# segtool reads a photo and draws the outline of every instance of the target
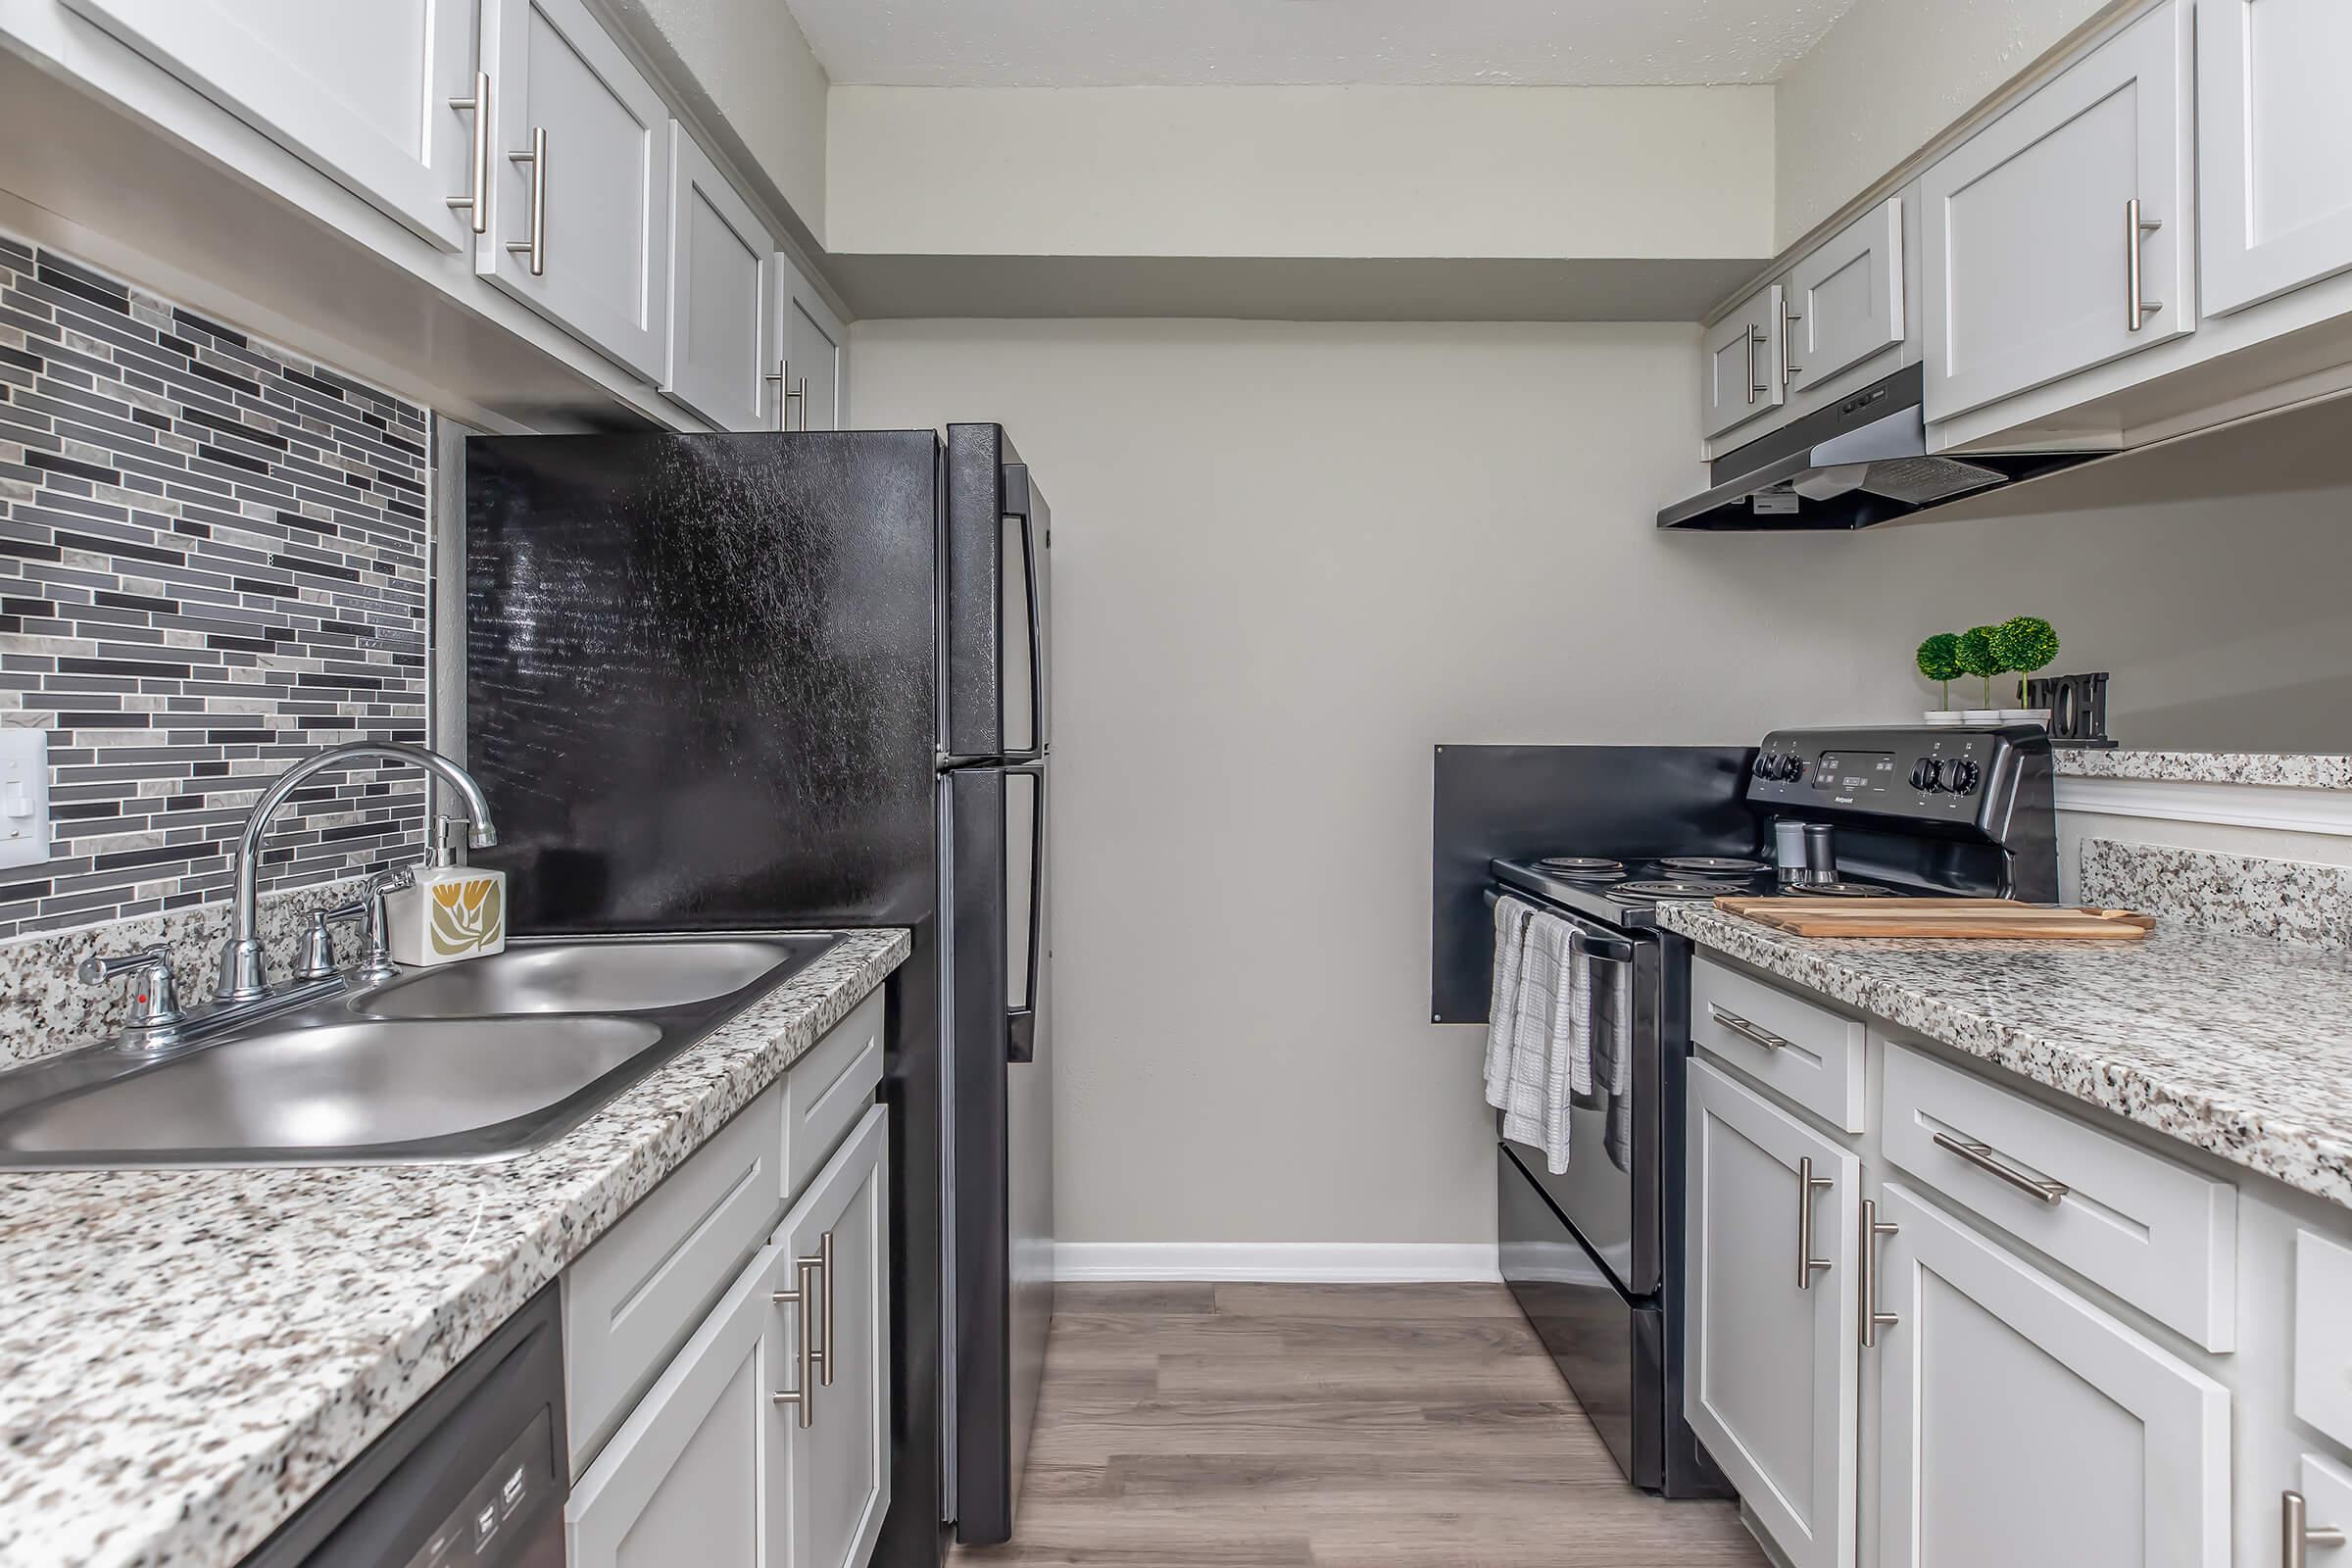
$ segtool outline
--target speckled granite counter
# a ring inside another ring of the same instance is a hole
[[[904,931],[852,932],[828,954],[550,1147],[509,1161],[472,1165],[16,1174],[0,1180],[0,1560],[8,1568],[232,1565],[841,1019],[908,955]]]
[[[1658,922],[1701,945],[2320,1198],[2352,1207],[2352,955],[2162,926],[2142,943],[1955,942],[1796,939],[1693,903],[1661,906]]]
[[[2058,748],[2054,751],[2056,773],[2063,778],[2122,779],[2166,782],[2236,784],[2322,790],[2352,790],[2352,755],[2239,753],[2206,753]]]

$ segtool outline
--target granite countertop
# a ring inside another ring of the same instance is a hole
[[[2291,753],[2217,753],[2056,748],[2053,753],[2059,777],[2194,783],[2239,784],[2336,791],[2352,790],[2352,756]]]
[[[1788,936],[1697,903],[1661,905],[1658,922],[1698,944],[2325,1200],[2352,1208],[2352,954],[2164,925],[2139,942],[2070,942],[1810,939]]]
[[[0,1563],[10,1568],[222,1568],[239,1560],[839,1021],[908,956],[905,931],[849,932],[825,956],[550,1146],[511,1160],[476,1164],[9,1174],[0,1182]]]

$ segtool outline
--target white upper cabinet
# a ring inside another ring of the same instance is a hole
[[[666,375],[662,388],[721,430],[744,431],[772,427],[773,417],[765,406],[769,384],[765,378],[774,336],[771,271],[775,256],[772,239],[752,211],[681,124],[670,126],[669,310]]]
[[[1783,406],[1788,390],[1782,358],[1784,292],[1776,283],[1755,293],[1728,318],[1709,330],[1703,341],[1702,433],[1710,439]]]
[[[1858,220],[1791,268],[1784,317],[1786,376],[1798,398],[1886,351],[1902,349],[1906,318],[1903,288],[1902,201],[1892,197]]]
[[[579,0],[484,0],[483,42],[493,100],[491,227],[476,251],[477,271],[649,382],[663,380],[668,320],[669,117],[662,101]]]
[[[1894,1319],[1878,1330],[1883,1353],[1878,1436],[1881,1568],[2230,1568],[2230,1403],[2227,1389],[1896,1185],[1883,1193],[1884,1269],[1876,1305]]]
[[[783,428],[802,430],[842,429],[848,410],[848,359],[846,326],[787,256],[775,256],[776,313],[780,320],[781,348],[773,370],[785,400]]]
[[[2352,62],[2352,7],[2339,0],[2202,0],[2197,27],[2203,302],[2207,315],[2221,316],[2352,268],[2352,92],[2346,89],[2345,67]]]
[[[1706,1062],[1690,1064],[1686,1412],[1696,1435],[1792,1568],[1848,1568],[1855,1560],[1858,1446],[1856,1292],[1851,1269],[1859,1211],[1858,1158]]]
[[[2175,0],[2141,18],[1936,163],[1923,174],[1925,416],[1932,423],[2150,347],[2194,329],[2190,9]]]
[[[446,252],[458,252],[472,239],[469,210],[448,204],[473,195],[474,110],[451,105],[474,95],[476,0],[369,0],[369,4],[322,4],[318,0],[65,0],[68,5]]]

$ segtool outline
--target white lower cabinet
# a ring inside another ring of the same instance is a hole
[[[798,1372],[789,1382],[807,1403],[776,1407],[783,1416],[769,1483],[787,1503],[764,1560],[772,1568],[858,1568],[871,1553],[890,1500],[888,1234],[886,1109],[876,1104],[793,1208],[776,1238],[798,1272],[797,1291],[816,1299],[769,1321],[770,1354],[781,1366],[790,1348]],[[808,1354],[798,1352],[803,1324],[810,1329]]]
[[[862,1568],[889,1504],[887,1111],[874,1105],[811,1182],[773,1236],[743,1270],[579,1481],[565,1511],[570,1564],[579,1568]]]
[[[1690,1065],[1686,1409],[1694,1432],[1793,1568],[1845,1568],[1855,1557],[1858,1421],[1856,1301],[1849,1269],[1859,1209],[1860,1165],[1855,1155],[1702,1060]]]
[[[1880,1419],[1877,1454],[1881,1568],[2226,1568],[2230,1561],[2230,1397],[2228,1390],[2022,1260],[1894,1184],[1881,1193],[1879,1218],[1894,1229],[1882,1240],[1876,1308],[1892,1319],[1879,1327]]]

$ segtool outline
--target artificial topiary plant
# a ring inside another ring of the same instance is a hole
[[[1959,640],[1955,634],[1943,632],[1931,635],[1920,644],[1916,654],[1917,667],[1923,676],[1939,684],[1942,709],[1950,710],[1949,683],[1964,672],[1958,661],[1956,651]]]
[[[2028,707],[2026,677],[2046,667],[2055,660],[2060,648],[2059,638],[2050,622],[2040,617],[2020,615],[2006,621],[1991,631],[1992,650],[2004,669],[2019,674],[2019,707]]]
[[[1983,683],[1984,704],[1988,709],[1991,705],[1989,679],[2006,671],[1994,645],[1994,627],[1979,626],[1959,634],[1955,646],[1955,659],[1962,672],[1979,677]]]

